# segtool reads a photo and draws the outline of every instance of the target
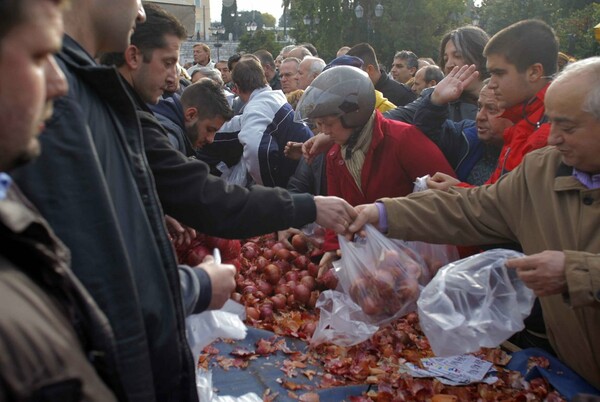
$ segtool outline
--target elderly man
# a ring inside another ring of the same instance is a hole
[[[424,89],[436,86],[444,77],[442,70],[436,65],[430,65],[420,68],[415,75],[411,89],[417,96],[420,96]]]
[[[509,261],[506,266],[516,270],[522,281],[540,297],[549,339],[560,358],[596,388],[600,388],[600,350],[597,339],[600,328],[600,237],[597,230],[600,224],[600,57],[594,57],[571,64],[550,84],[545,97],[545,112],[551,124],[547,147],[528,154],[519,166],[492,185],[473,188],[453,188],[450,192],[432,191],[417,193],[405,198],[379,200],[377,204],[359,206],[360,216],[349,229],[357,231],[367,222],[376,225],[390,237],[439,243],[482,244],[519,242],[527,256]]]
[[[298,89],[305,90],[311,83],[322,71],[325,67],[326,63],[321,58],[310,56],[306,56],[300,63],[298,67]]]

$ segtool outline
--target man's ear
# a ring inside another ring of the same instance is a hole
[[[185,121],[186,123],[190,123],[196,119],[198,115],[198,111],[197,108],[193,107],[189,107],[184,110],[184,115]]]
[[[536,63],[528,67],[527,72],[527,77],[529,81],[533,83],[536,82],[544,77],[544,69],[541,63]]]
[[[411,74],[411,76],[413,76],[414,77],[417,71],[417,67],[413,67],[409,69],[409,70]]]
[[[379,70],[378,68],[371,64],[369,64],[366,66],[366,70],[365,70],[369,76],[370,76],[376,72],[380,71]]]
[[[143,56],[140,50],[134,45],[129,45],[124,53],[125,62],[131,70],[135,70],[139,68],[139,66],[143,61]]]

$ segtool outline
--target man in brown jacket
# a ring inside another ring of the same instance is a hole
[[[60,49],[63,33],[62,16],[59,7],[61,0],[1,0],[0,5],[0,365],[0,401],[117,401],[109,386],[119,395],[119,384],[105,384],[98,373],[114,369],[110,356],[114,355],[113,334],[107,320],[69,269],[69,251],[56,237],[45,221],[14,185],[7,172],[37,156],[40,151],[38,137],[46,119],[52,114],[52,99],[65,94],[68,85],[52,54]]]
[[[471,244],[520,243],[528,256],[510,261],[506,266],[516,269],[520,278],[540,297],[549,339],[560,358],[595,387],[600,389],[600,276],[600,123],[600,56],[570,64],[551,84],[545,98],[546,113],[551,123],[549,146],[526,156],[521,165],[492,185],[468,189],[454,187],[449,192],[428,191],[397,199],[383,199],[374,204],[359,206],[360,215],[349,228],[356,232],[366,223],[375,224],[390,237],[439,243]]]

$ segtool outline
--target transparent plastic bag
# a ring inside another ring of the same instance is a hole
[[[313,245],[318,248],[322,248],[325,238],[325,233],[326,229],[318,224],[313,222],[306,225],[301,228],[302,233],[306,236]]]
[[[419,283],[424,286],[436,275],[440,268],[452,262],[456,261],[460,258],[457,247],[453,245],[424,243],[426,242],[411,241],[406,244],[414,250],[423,261],[425,268],[421,277]]]
[[[247,186],[249,183],[247,177],[248,175],[246,163],[242,157],[239,162],[235,166],[229,167],[223,162],[217,163],[217,169],[222,172],[220,177],[228,183],[243,186]]]
[[[421,327],[429,340],[432,349],[437,356],[450,356],[473,352],[483,347],[495,347],[515,333],[525,328],[523,321],[530,313],[536,296],[518,277],[516,271],[505,267],[505,260],[525,256],[522,254],[511,250],[493,249],[444,266],[422,291],[418,301],[418,309]]]
[[[332,343],[336,345],[348,347],[362,342],[370,338],[378,330],[378,326],[367,323],[368,319],[357,304],[346,294],[332,290],[328,290],[321,293],[317,301],[316,306],[320,311],[319,321],[310,341],[310,345],[314,347],[324,343]]]
[[[392,240],[387,238],[371,225],[365,225],[366,238],[357,237],[356,241],[350,242],[342,236],[338,236],[342,256],[340,262],[342,268],[338,273],[339,283],[344,292],[350,296],[352,300],[360,306],[371,324],[381,325],[416,310],[416,303],[420,290],[419,281],[424,269],[423,261],[402,241]]]
[[[433,278],[441,267],[446,265],[459,259],[458,249],[454,245],[432,244],[423,242],[411,241],[412,242],[407,242],[408,246],[415,250],[423,260],[428,272],[424,272],[424,275],[421,277],[420,284],[425,285]],[[413,193],[428,190],[427,180],[430,179],[430,174],[415,179]]]

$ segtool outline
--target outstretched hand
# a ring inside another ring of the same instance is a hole
[[[451,72],[447,75],[436,85],[431,97],[431,102],[436,105],[445,105],[450,102],[457,100],[465,89],[475,80],[479,77],[479,73],[476,69],[476,65],[465,65],[461,67],[454,67]]]
[[[326,228],[333,230],[339,234],[345,234],[348,230],[348,226],[355,220],[357,213],[352,206],[342,199],[338,197],[328,196],[315,196],[314,199],[317,210],[317,214],[316,223]]]

